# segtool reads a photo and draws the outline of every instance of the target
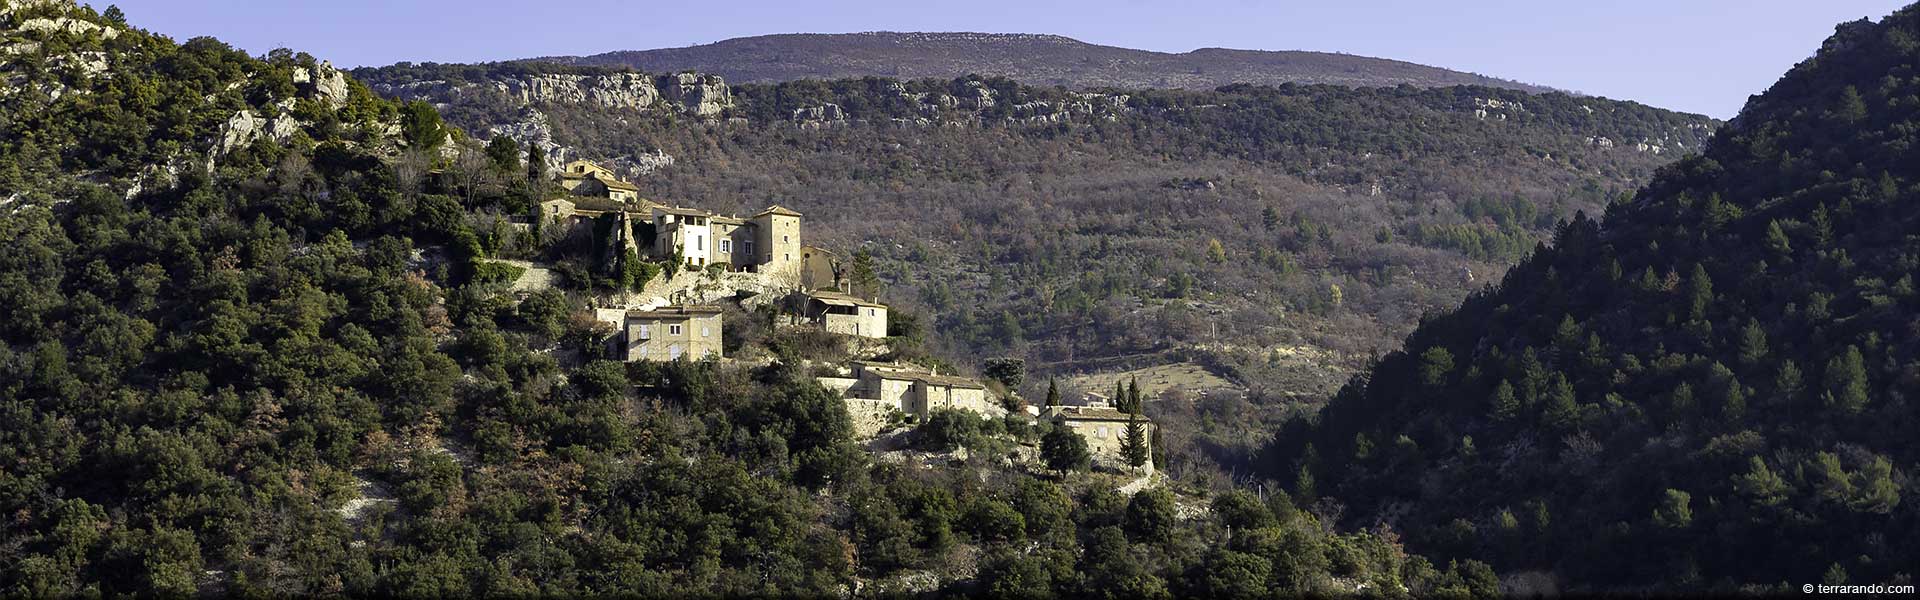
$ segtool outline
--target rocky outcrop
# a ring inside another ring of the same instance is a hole
[[[792,120],[799,122],[839,121],[846,118],[845,112],[839,104],[830,103],[820,106],[807,107],[795,109],[792,115]]]
[[[732,105],[730,90],[719,76],[693,73],[682,73],[672,76],[660,77],[661,91],[666,98],[680,107],[681,111],[692,115],[706,117],[716,116]]]
[[[327,102],[330,107],[337,108],[345,105],[348,100],[349,87],[344,73],[336,69],[328,62],[323,61],[311,71],[304,67],[296,67],[292,74],[292,80],[302,97],[312,97]]]
[[[517,105],[568,104],[637,111],[665,109],[700,117],[716,117],[733,105],[730,90],[720,77],[690,73],[665,76],[652,76],[640,73],[618,73],[603,75],[582,75],[549,73],[510,77],[477,83],[452,83],[437,80],[375,86],[376,91],[386,96],[442,103],[450,103],[472,94],[498,94]]]
[[[97,33],[104,39],[110,40],[119,36],[120,30],[116,28],[102,25],[87,21],[64,17],[48,18],[43,17],[24,20],[17,29],[28,32],[47,33],[64,32],[79,35]]]
[[[493,82],[490,87],[517,103],[528,105],[543,103],[580,104],[616,109],[641,110],[651,108],[660,100],[660,95],[650,76],[628,73],[599,76],[545,74]]]

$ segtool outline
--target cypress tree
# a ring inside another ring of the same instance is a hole
[[[1138,415],[1133,415],[1129,420],[1121,446],[1121,452],[1123,457],[1130,466],[1136,469],[1146,464],[1149,458],[1149,454],[1144,425]]]

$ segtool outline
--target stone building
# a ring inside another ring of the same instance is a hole
[[[801,241],[801,213],[775,204],[748,218],[718,214],[698,208],[664,205],[639,197],[637,186],[617,178],[612,171],[585,160],[567,163],[558,181],[571,195],[541,202],[542,225],[582,226],[593,219],[611,214],[617,217],[614,231],[619,243],[658,260],[679,255],[687,267],[700,268],[715,264],[727,265],[729,270],[768,274],[790,286],[807,287],[801,276],[809,260],[829,260],[828,254],[820,251],[818,259]],[[652,225],[654,237],[650,243],[636,236],[636,223]],[[831,278],[831,262],[824,268]]]
[[[640,202],[638,187],[617,177],[612,171],[591,162],[582,160],[568,163],[563,169],[558,180],[560,185],[575,196],[602,197],[621,202]]]
[[[670,361],[684,357],[693,360],[709,357],[723,357],[721,309],[713,306],[675,305],[648,311],[626,311],[622,335],[614,336],[617,344],[616,354],[628,361]]]
[[[888,305],[833,291],[818,290],[798,294],[790,301],[790,305],[806,323],[818,326],[831,333],[874,338],[885,338],[888,334]]]
[[[1086,406],[1052,406],[1041,409],[1039,417],[1066,427],[1081,435],[1087,442],[1090,453],[1096,458],[1120,466],[1126,464],[1122,449],[1130,421],[1137,419],[1141,422],[1143,429],[1143,444],[1147,444],[1150,452],[1154,425],[1143,416],[1132,415],[1108,406],[1090,405]]]
[[[701,209],[673,206],[656,206],[652,208],[655,238],[652,254],[657,257],[681,256],[687,266],[696,268],[714,264],[727,264],[731,270],[768,274],[798,284],[804,258],[800,242],[800,213],[774,205],[749,218],[715,214]]]
[[[853,361],[850,377],[822,377],[818,380],[826,387],[840,391],[851,401],[884,405],[923,421],[934,411],[947,408],[970,410],[987,418],[1005,415],[1005,410],[980,383],[970,378],[939,374],[934,370],[906,364],[865,361]]]

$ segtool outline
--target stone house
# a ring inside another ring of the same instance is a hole
[[[825,386],[843,393],[844,397],[851,401],[889,406],[923,421],[934,411],[946,408],[969,410],[986,417],[997,417],[1005,414],[1004,408],[976,381],[968,378],[939,374],[933,370],[906,364],[854,360],[850,377],[822,377],[818,380]]]
[[[727,264],[730,270],[768,274],[790,286],[804,286],[801,272],[813,254],[801,243],[801,213],[774,204],[750,217],[722,215],[695,208],[663,205],[640,197],[637,186],[617,178],[611,170],[584,160],[566,164],[558,181],[571,195],[545,201],[540,204],[543,225],[581,226],[593,219],[610,214],[617,215],[616,234],[621,244],[659,260],[679,255],[688,267],[700,268],[715,264]],[[635,222],[652,225],[654,236],[650,245],[635,233]]]
[[[800,213],[775,205],[747,218],[717,214],[699,209],[674,206],[656,206],[652,208],[655,239],[652,254],[657,257],[670,257],[678,253],[689,267],[704,267],[711,264],[727,264],[731,270],[761,273],[779,276],[782,280],[798,283],[804,258],[800,241]]]
[[[674,305],[647,311],[626,311],[624,320],[623,331],[615,337],[615,356],[622,356],[627,361],[672,361],[683,357],[693,360],[709,357],[723,357],[722,340],[722,312],[719,307],[694,305]]]
[[[806,323],[818,326],[831,333],[873,338],[886,338],[888,325],[888,309],[887,305],[834,291],[819,290],[797,294],[789,304]]]
[[[566,164],[558,179],[560,185],[574,195],[581,196],[608,198],[620,202],[636,202],[640,200],[638,187],[619,178],[610,170],[588,161],[579,160]]]
[[[1143,424],[1143,443],[1147,444],[1150,452],[1154,424],[1144,416],[1132,415],[1108,406],[1098,405],[1082,406],[1052,406],[1041,409],[1039,417],[1066,427],[1079,434],[1086,440],[1090,452],[1095,458],[1121,465],[1126,465],[1122,449],[1130,421],[1137,419]]]

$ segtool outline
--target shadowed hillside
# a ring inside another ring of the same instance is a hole
[[[1915,395],[1920,389],[1920,295],[1913,282],[1920,265],[1920,159],[1911,133],[1920,125],[1920,9],[1908,7],[1878,23],[1844,23],[1815,56],[1799,64],[1716,135],[1703,154],[1669,166],[1631,200],[1610,206],[1601,220],[1581,218],[1559,228],[1553,244],[1512,269],[1499,287],[1476,294],[1456,311],[1427,321],[1395,352],[1347,385],[1313,422],[1298,422],[1281,431],[1269,457],[1269,474],[1293,483],[1296,496],[1344,501],[1351,523],[1392,522],[1416,549],[1481,556],[1508,571],[1551,570],[1577,590],[1798,590],[1803,583],[1909,583],[1920,558],[1902,536],[1920,523]]]

